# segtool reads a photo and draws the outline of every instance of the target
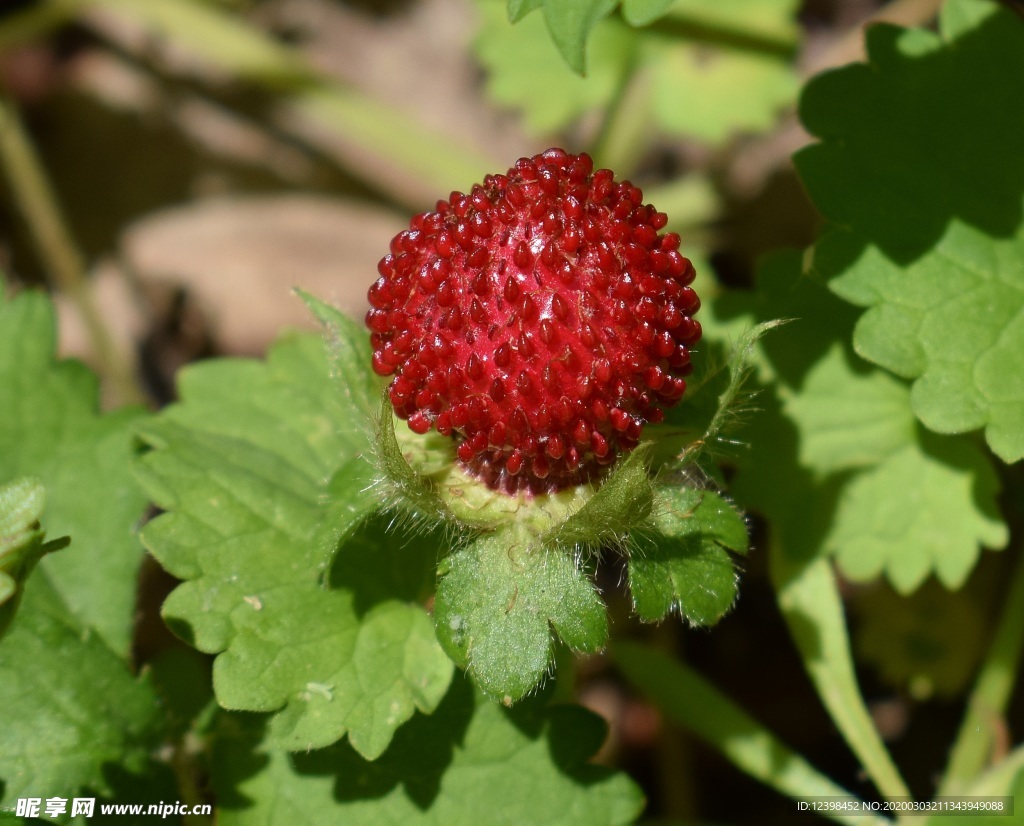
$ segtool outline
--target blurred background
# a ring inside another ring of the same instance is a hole
[[[361,317],[366,293],[391,237],[436,201],[553,144],[585,152],[643,188],[647,199],[667,214],[700,272],[699,294],[749,287],[757,258],[769,250],[810,245],[819,223],[788,159],[809,140],[796,115],[800,87],[812,74],[860,59],[863,25],[875,19],[930,27],[938,0],[677,0],[655,24],[617,11],[590,32],[583,77],[569,67],[537,12],[511,25],[501,0],[3,0],[0,4],[0,267],[11,286],[49,286],[60,304],[60,352],[83,358],[101,374],[107,402],[141,401],[155,407],[174,399],[174,373],[189,361],[223,354],[260,355],[284,327],[315,327],[290,289],[299,286]],[[952,596],[928,585],[906,600],[882,584],[849,588],[846,594],[864,689],[877,723],[912,786],[925,793],[960,720],[960,702],[987,634],[994,571],[987,554],[966,588]],[[756,527],[742,591],[742,607],[710,631],[687,631],[674,622],[653,631],[822,770],[858,794],[873,794],[817,701],[775,606]],[[648,792],[651,816],[766,823],[787,821],[793,805],[739,773],[714,752],[663,725],[656,710],[630,694],[602,659],[579,668],[579,699],[608,719],[612,730],[599,759],[626,767]],[[137,655],[141,664],[168,640],[141,628]],[[150,571],[151,622],[169,583]],[[611,596],[614,622],[629,625],[629,606]],[[617,592],[616,571],[610,571],[605,593]],[[1014,718],[1024,727],[1020,700]]]

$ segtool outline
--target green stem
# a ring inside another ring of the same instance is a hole
[[[796,800],[823,797],[856,801],[856,797],[819,772],[745,711],[693,670],[659,651],[639,644],[622,642],[612,650],[612,658],[628,679],[672,720],[692,732],[718,750],[736,766],[759,781]],[[837,822],[863,826],[889,824],[889,820],[876,816],[854,816],[834,811],[826,815]]]
[[[201,746],[195,734],[191,731],[185,733],[175,745],[171,761],[171,767],[175,777],[180,800],[189,806],[190,811],[194,811],[197,806],[207,802],[203,795],[196,777],[196,758],[201,750]],[[190,814],[183,819],[186,826],[209,826],[214,821],[209,816]]]
[[[637,50],[634,44],[615,91],[604,110],[604,115],[597,133],[590,147],[590,151],[599,165],[617,170],[624,176],[629,176],[647,147],[650,136],[650,86],[648,74],[639,66]]]
[[[0,161],[10,185],[13,198],[25,219],[40,258],[53,285],[69,297],[83,321],[101,372],[110,382],[121,403],[140,403],[144,399],[134,381],[130,367],[121,359],[95,304],[86,278],[84,264],[64,221],[42,163],[29,137],[15,105],[6,95],[0,94]]]
[[[987,657],[981,668],[974,689],[967,702],[967,711],[952,750],[949,761],[938,791],[939,795],[959,794],[986,766],[991,757],[997,729],[1001,724],[1011,697],[1024,652],[1024,552],[1017,561],[1000,620]]]
[[[911,798],[911,794],[876,729],[857,684],[842,603],[833,571],[828,561],[820,558],[807,562],[798,562],[786,557],[782,550],[775,548],[771,556],[771,574],[779,605],[799,650],[806,669],[824,705],[838,729],[880,792],[890,800]]]

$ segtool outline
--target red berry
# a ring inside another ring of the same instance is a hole
[[[489,176],[468,194],[456,192],[397,236],[378,268],[380,276],[370,289],[366,323],[372,333],[374,370],[394,377],[388,392],[396,413],[418,434],[433,428],[457,441],[459,461],[494,489],[532,494],[553,491],[588,480],[638,442],[644,423],[662,421],[664,409],[680,400],[690,368],[689,349],[700,337],[692,264],[678,252],[679,237],[661,232],[667,217],[642,203],[642,192],[627,182],[617,182],[610,170],[594,170],[590,157],[554,149],[519,161],[504,175]]]

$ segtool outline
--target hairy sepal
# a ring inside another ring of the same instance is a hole
[[[635,613],[644,621],[658,621],[674,610],[695,626],[708,626],[716,623],[733,606],[737,591],[737,575],[732,556],[746,554],[749,547],[747,529],[743,517],[721,496],[713,491],[682,487],[664,487],[658,491],[650,529],[635,532],[631,539],[631,554],[629,564],[629,586],[633,596]]]
[[[605,605],[578,558],[542,542],[521,526],[512,525],[481,537],[448,558],[444,564],[435,602],[436,632],[443,648],[458,665],[465,668],[486,695],[510,705],[538,687],[552,666],[556,634],[572,651],[593,652],[601,649],[607,640],[608,628]]]
[[[702,370],[689,380],[687,404],[668,410],[664,424],[647,427],[647,435],[653,438],[652,466],[666,473],[685,471],[701,464],[708,455],[718,454],[726,443],[726,438],[749,408],[751,395],[745,386],[757,361],[758,343],[769,332],[788,322],[784,318],[760,323],[744,331],[717,359],[710,353],[701,360]],[[709,350],[714,343],[708,342]]]

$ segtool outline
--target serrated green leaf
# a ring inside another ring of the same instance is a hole
[[[376,762],[366,762],[344,742],[306,755],[275,752],[260,744],[258,721],[236,715],[222,719],[213,762],[213,781],[218,801],[217,822],[226,826],[299,822],[313,825],[344,823],[348,826],[461,826],[531,824],[612,826],[633,822],[644,805],[641,793],[625,775],[586,762],[604,739],[604,721],[579,707],[526,702],[509,711],[475,694],[465,679],[457,678],[439,708],[430,716],[418,716],[400,729],[388,750]]]
[[[34,578],[27,587],[23,606],[9,632],[0,645],[0,706],[3,710],[3,723],[0,727],[0,807],[13,807],[18,797],[72,796],[84,788],[105,793],[111,789],[104,767],[112,762],[130,771],[142,768],[155,741],[162,716],[151,688],[145,680],[137,680],[98,635],[87,633],[62,607],[61,598],[44,579]]]
[[[771,404],[767,392],[755,400],[765,410],[756,414],[743,435],[753,450],[733,486],[743,504],[772,517],[777,540],[797,559],[825,552],[835,554],[845,574],[860,581],[884,573],[903,593],[913,589],[933,570],[951,588],[963,582],[977,558],[980,545],[997,548],[1005,544],[1006,528],[998,514],[995,472],[985,454],[966,438],[935,439],[914,425],[909,390],[901,381],[860,361],[848,345],[855,314],[812,278],[802,276],[799,256],[788,252],[768,259],[760,270],[757,316],[793,314],[793,321],[762,341],[763,376],[776,380]],[[923,483],[930,492],[919,500]]]
[[[588,36],[596,24],[610,13],[618,4],[619,0],[574,0],[570,3],[563,0],[544,0],[543,12],[546,25],[553,41],[566,61],[573,70],[583,76],[586,72],[586,62],[585,55]]]
[[[598,548],[603,545],[620,543],[630,530],[646,522],[651,512],[654,499],[654,490],[649,474],[648,465],[651,445],[647,443],[639,446],[619,461],[595,492],[582,507],[547,533],[542,540],[542,544],[574,550],[578,548]]]
[[[59,593],[61,599],[85,627],[93,628],[119,654],[127,656],[136,596],[136,578],[143,550],[131,531],[145,508],[145,500],[134,484],[130,474],[131,427],[142,411],[125,409],[99,416],[96,378],[80,363],[55,361],[55,322],[52,306],[44,295],[26,291],[8,302],[0,294],[0,411],[0,482],[28,473],[40,478],[47,491],[47,532],[52,536],[74,535],[74,550],[42,559],[39,569]]]
[[[418,709],[431,710],[442,697],[453,669],[434,639],[430,619],[418,603],[439,551],[436,534],[414,540],[400,534],[387,536],[387,516],[371,516],[385,505],[373,487],[374,468],[362,455],[370,451],[370,429],[365,423],[360,390],[346,391],[344,385],[367,380],[363,366],[332,380],[329,365],[342,369],[353,360],[313,336],[295,336],[273,346],[266,361],[226,360],[203,363],[184,370],[179,383],[182,402],[169,408],[140,433],[152,449],[139,463],[139,476],[159,506],[168,511],[145,527],[142,539],[166,568],[186,581],[168,597],[162,612],[173,629],[200,650],[215,654],[214,689],[221,706],[274,713],[269,731],[279,747],[303,749],[328,745],[347,733],[354,747],[369,758],[382,753],[396,728]],[[401,571],[403,576],[382,576],[386,571]]]
[[[816,204],[835,226],[816,247],[815,264],[837,294],[850,302],[870,309],[859,320],[853,342],[862,356],[914,381],[911,398],[915,414],[931,430],[953,434],[983,427],[992,450],[1008,463],[1024,457],[1024,231],[1024,160],[1015,136],[1024,130],[1024,28],[1011,12],[994,4],[960,3],[944,17],[943,35],[888,26],[871,27],[867,40],[870,65],[856,65],[823,75],[808,85],[800,108],[804,122],[823,141],[798,153],[796,163]]]
[[[130,476],[131,428],[140,412],[127,410],[100,416],[96,379],[79,363],[54,361],[55,327],[52,305],[44,295],[25,292],[6,302],[0,289],[0,449],[0,481],[28,472],[37,475],[46,489],[46,529],[52,534],[73,533],[76,543],[70,551],[44,558],[24,589],[24,602],[0,647],[0,704],[5,718],[0,730],[0,806],[11,807],[19,796],[72,795],[84,789],[110,790],[108,765],[141,766],[152,746],[160,716],[151,689],[131,675],[125,663],[132,631],[141,548],[132,531],[146,504]],[[28,528],[38,541],[42,536],[34,527],[42,504],[39,487],[34,485],[18,521],[31,518]],[[44,553],[57,546],[52,541],[35,549]]]
[[[870,466],[885,460],[894,452],[915,439],[915,425],[910,403],[910,392],[906,384],[879,370],[870,367],[850,353],[848,346],[837,342],[828,349],[808,372],[799,393],[793,393],[784,407],[800,431],[800,462],[814,471],[825,473]]]
[[[970,441],[935,437],[922,433],[920,439],[909,443],[875,467],[853,478],[846,486],[840,498],[834,526],[825,545],[834,552],[843,571],[851,580],[866,581],[884,572],[888,580],[903,594],[916,589],[932,570],[949,589],[961,586],[976,562],[981,546],[996,549],[1004,547],[1010,537],[994,503],[999,483],[985,453]]]
[[[659,490],[653,526],[633,535],[629,566],[629,585],[636,613],[645,621],[658,621],[674,609],[694,625],[711,625],[718,621],[734,603],[737,591],[737,576],[729,552],[744,554],[749,549],[745,521],[722,497],[711,491],[672,487]]]
[[[438,638],[454,661],[468,670],[482,690],[491,697],[511,702],[521,699],[538,685],[551,666],[553,654],[552,630],[574,651],[594,652],[604,645],[608,631],[605,607],[589,577],[571,554],[540,544],[535,537],[513,526],[479,538],[447,559],[435,600],[435,619]]]

